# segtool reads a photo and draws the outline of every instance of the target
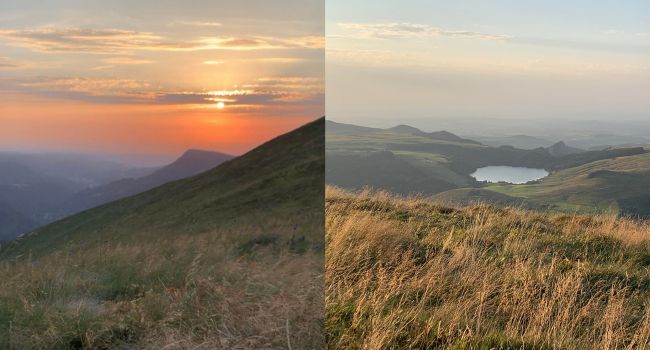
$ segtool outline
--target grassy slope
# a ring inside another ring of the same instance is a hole
[[[484,203],[491,204],[503,207],[512,207],[526,209],[542,210],[544,209],[541,205],[537,205],[523,198],[510,196],[505,194],[480,188],[463,188],[446,191],[438,194],[431,197],[431,200],[442,204],[455,205],[468,205]]]
[[[415,135],[387,130],[374,130],[355,134],[353,129],[347,132],[332,132],[327,134],[327,182],[345,187],[358,189],[368,186],[389,189],[394,192],[405,193],[413,192],[436,193],[459,187],[469,186],[473,181],[470,177],[450,169],[449,159],[444,155],[437,153],[406,150],[393,150],[394,159],[388,159],[376,154],[386,149],[389,144],[409,145],[432,144],[447,146],[466,147],[473,149],[480,147],[476,144],[432,139],[421,135]]]
[[[617,157],[645,152],[642,148],[624,148],[601,151],[593,151],[554,157],[545,149],[524,150],[511,147],[493,147],[477,144],[470,140],[457,139],[453,141],[448,141],[429,138],[426,134],[407,126],[401,126],[385,130],[330,123],[326,136],[327,158],[327,168],[326,181],[330,184],[352,189],[361,189],[367,186],[388,190],[394,193],[406,194],[417,192],[429,195],[464,187],[478,187],[477,183],[469,175],[479,167],[491,165],[504,165],[543,168],[551,170],[568,168]],[[643,201],[633,200],[625,205],[632,207],[642,205]]]
[[[13,349],[115,348],[119,347],[158,348],[172,344],[179,349],[286,348],[289,342],[295,348],[323,347],[322,325],[323,223],[324,121],[320,119],[205,173],[79,214],[46,227],[3,249],[0,266],[0,347]]]
[[[537,184],[521,185],[507,185],[503,184],[491,185],[486,188],[490,190],[513,196],[524,197],[536,202],[559,205],[565,209],[588,211],[613,209],[614,210],[622,209],[624,214],[650,216],[650,206],[642,205],[635,207],[629,206],[631,201],[635,201],[639,197],[647,196],[647,192],[650,187],[650,154],[639,155],[602,160],[576,167],[557,171]]]
[[[326,278],[327,332],[331,348],[378,349],[422,349],[427,348],[480,349],[644,349],[650,346],[650,230],[648,224],[607,216],[581,216],[555,215],[486,206],[473,206],[454,209],[433,204],[422,199],[399,199],[383,193],[363,193],[355,195],[333,187],[326,190]]]
[[[2,252],[4,256],[31,253],[34,257],[77,244],[83,247],[106,241],[115,242],[125,242],[129,240],[155,239],[180,233],[204,232],[243,223],[268,226],[274,223],[273,217],[278,217],[283,225],[290,225],[313,221],[320,205],[318,198],[323,194],[322,175],[318,174],[324,171],[323,154],[323,121],[313,124],[273,140],[237,159],[225,163],[215,169],[190,178],[170,183],[147,192],[92,209],[42,228]],[[312,241],[323,239],[316,236],[309,237]]]

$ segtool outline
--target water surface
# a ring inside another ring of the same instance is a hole
[[[478,168],[475,172],[470,175],[478,181],[486,181],[492,183],[505,182],[513,184],[522,184],[546,177],[549,173],[544,169],[522,167],[502,166],[488,166],[486,167]]]

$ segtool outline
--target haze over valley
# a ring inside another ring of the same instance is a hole
[[[611,212],[638,217],[650,217],[650,144],[630,142],[587,148],[577,148],[578,142],[569,143],[561,140],[537,144],[529,142],[527,147],[521,144],[537,138],[524,135],[496,137],[492,135],[489,142],[459,136],[443,130],[428,132],[404,124],[385,129],[339,123],[329,120],[327,126],[327,163],[326,178],[328,183],[346,188],[360,190],[367,187],[403,195],[422,194],[435,200],[449,204],[467,204],[485,202],[505,206],[520,206],[546,210],[572,212]],[[591,142],[597,143],[616,140],[594,136]]]
[[[172,181],[188,177],[213,168],[234,157],[226,154],[211,151],[189,150],[172,163],[162,166],[138,167],[120,162],[105,160],[106,156],[92,155],[62,154],[0,153],[0,240],[9,241],[38,227],[78,212],[142,192]]]

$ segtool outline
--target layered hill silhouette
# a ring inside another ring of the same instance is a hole
[[[64,178],[42,174],[19,162],[0,162],[0,213],[0,240],[10,240],[21,234],[53,219],[55,215],[54,213],[60,202],[81,188],[79,184]]]
[[[523,197],[532,202],[549,205],[557,205],[575,211],[615,211],[621,214],[635,217],[650,218],[650,153],[610,158],[587,163],[579,166],[567,168],[554,172],[547,178],[537,183],[522,185],[495,184],[487,187],[491,190],[499,192],[510,196]]]
[[[30,252],[37,257],[72,244],[93,244],[107,240],[152,239],[181,232],[186,233],[203,232],[234,224],[247,218],[255,222],[258,216],[266,217],[276,215],[294,220],[296,224],[310,218],[304,214],[322,208],[322,194],[324,190],[324,118],[289,133],[278,137],[240,157],[227,161],[216,168],[192,177],[169,183],[143,193],[113,202],[64,219],[37,230],[11,244],[2,251],[4,256],[14,256]],[[204,157],[206,153],[188,152],[185,156],[167,168],[169,173],[178,174],[175,170],[179,164],[190,163],[198,157]],[[229,156],[214,154],[209,156],[220,160]],[[317,236],[309,238],[318,245],[322,238]],[[162,181],[161,176],[152,174],[155,181]]]
[[[327,159],[326,180],[329,184],[357,190],[369,187],[404,195],[419,193],[444,202],[463,204],[478,202],[487,202],[503,206],[566,210],[601,210],[613,208],[624,214],[647,217],[650,213],[650,192],[647,181],[647,174],[650,169],[646,160],[648,151],[642,147],[611,147],[599,150],[584,150],[569,146],[561,141],[546,147],[522,149],[506,145],[496,147],[465,139],[446,131],[428,133],[407,125],[401,125],[386,129],[369,128],[327,121]],[[547,169],[552,175],[533,184],[523,185],[492,185],[476,181],[471,175],[476,169],[487,166],[509,166]],[[630,171],[631,164],[636,164],[636,169]]]
[[[481,144],[479,142],[472,140],[462,138],[454,134],[447,131],[425,132],[417,128],[410,126],[402,124],[388,129],[387,130],[391,132],[423,136],[431,139],[443,141],[455,142],[475,144]]]
[[[560,141],[548,147],[547,149],[552,156],[563,156],[580,153],[584,152],[584,150],[577,148],[568,146],[562,141]]]
[[[88,210],[48,225],[9,243],[0,249],[0,342],[0,348],[29,349],[33,348],[54,349],[83,348],[102,349],[161,349],[179,345],[184,348],[230,349],[245,348],[278,348],[317,349],[325,347],[323,294],[324,254],[324,120],[320,119],[272,140],[241,156],[227,161],[208,171]],[[190,152],[184,161],[191,161],[196,152]]]
[[[59,213],[60,218],[66,216],[113,201],[143,192],[169,182],[195,175],[215,167],[224,162],[233,158],[233,156],[223,153],[199,150],[188,150],[182,156],[172,163],[159,169],[152,173],[146,176],[138,178],[121,179],[102,186],[97,187],[82,191],[74,195],[62,204],[62,209]]]
[[[158,168],[130,168],[122,164],[105,161],[93,161],[86,156],[64,155],[53,155],[51,159],[39,154],[0,154],[0,201],[4,203],[4,215],[0,216],[0,240],[11,240],[19,235],[67,216],[119,199],[143,192],[166,183],[194,175],[212,168],[234,157],[225,153],[197,150],[188,150],[177,160],[166,166]],[[115,179],[104,184],[109,179]],[[66,166],[70,167],[66,173]]]

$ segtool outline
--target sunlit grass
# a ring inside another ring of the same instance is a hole
[[[590,216],[550,214],[480,205],[461,208],[444,207],[418,198],[396,198],[384,192],[363,192],[356,195],[331,186],[326,192],[326,283],[327,331],[330,348],[347,349],[423,349],[440,348],[463,349],[646,349],[650,344],[650,229],[648,224],[610,215]]]
[[[263,232],[255,228],[245,227],[238,231],[218,231],[195,235],[181,235],[151,242],[109,243],[79,251],[61,251],[36,260],[25,258],[0,264],[0,349],[113,349],[118,348],[217,349],[285,348],[303,349],[323,347],[323,301],[322,290],[323,256],[318,247],[301,246],[298,239],[288,239],[293,228],[279,227]],[[319,224],[307,229],[321,230]]]

